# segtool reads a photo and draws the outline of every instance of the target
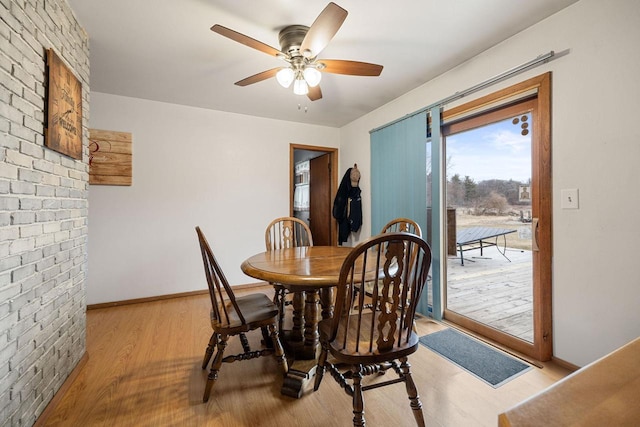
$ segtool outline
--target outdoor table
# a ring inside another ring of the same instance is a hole
[[[483,249],[487,247],[495,246],[499,252],[508,260],[510,261],[506,254],[506,235],[517,231],[514,229],[510,229],[487,227],[471,227],[457,231],[456,242],[460,255],[461,265],[464,265],[464,261],[463,252],[480,248],[480,255],[483,256]],[[503,250],[501,251],[498,245],[498,237],[502,236],[504,240]],[[492,241],[488,239],[495,239]]]

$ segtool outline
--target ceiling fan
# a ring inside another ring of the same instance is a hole
[[[264,71],[234,83],[239,86],[245,86],[259,82],[275,76],[280,85],[286,88],[293,84],[294,93],[300,95],[307,95],[310,100],[314,101],[322,98],[322,94],[319,84],[323,72],[328,73],[359,76],[379,76],[384,66],[364,62],[333,59],[318,59],[318,55],[328,44],[340,28],[347,16],[348,12],[331,1],[316,19],[310,27],[302,25],[291,25],[284,28],[279,32],[279,42],[282,49],[279,50],[243,34],[217,24],[213,26],[211,30],[230,39],[265,53],[280,58],[289,64],[284,67],[279,67]]]

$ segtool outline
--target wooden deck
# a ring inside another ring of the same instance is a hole
[[[447,308],[465,316],[481,322],[512,335],[531,342],[533,341],[533,306],[531,269],[532,265],[531,252],[507,248],[506,255],[510,261],[503,256],[494,247],[485,249],[482,258],[479,249],[465,252],[464,257],[464,265],[461,265],[459,257],[449,257],[447,276]]]

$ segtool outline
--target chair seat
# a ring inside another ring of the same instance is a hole
[[[214,331],[224,334],[233,334],[241,332],[245,332],[274,322],[279,312],[278,308],[269,297],[262,293],[257,293],[248,295],[236,297],[236,302],[245,319],[244,325],[235,310],[229,310],[229,323],[223,323],[216,320],[212,317],[212,326]]]
[[[375,342],[372,348],[372,352],[369,351],[369,337],[362,336],[371,330],[361,331],[358,351],[356,351],[355,344],[355,340],[348,340],[345,347],[343,349],[344,331],[339,330],[335,339],[328,343],[330,353],[340,362],[352,364],[370,364],[381,363],[389,360],[389,353],[378,351]],[[400,346],[396,346],[393,352],[395,359],[414,353],[417,350],[419,342],[419,337],[413,328],[407,341],[403,340]],[[324,319],[319,324],[320,342],[327,342],[330,336],[332,328],[332,319]],[[358,323],[357,320],[357,315],[352,315],[349,324],[349,332],[348,336],[353,337],[357,332]],[[381,312],[376,312],[376,319]]]

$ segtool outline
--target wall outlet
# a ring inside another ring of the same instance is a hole
[[[579,209],[579,204],[578,189],[562,189],[561,192],[561,205],[562,209]]]

